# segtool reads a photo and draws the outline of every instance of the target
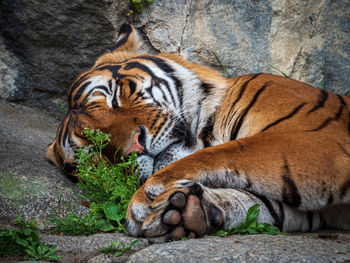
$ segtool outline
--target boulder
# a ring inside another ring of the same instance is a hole
[[[274,67],[291,77],[317,87],[343,94],[348,91],[350,65],[349,50],[350,44],[349,29],[350,1],[327,1],[323,0],[297,1],[276,0],[254,1],[205,0],[201,1],[185,0],[174,0],[166,1],[154,0],[153,3],[143,9],[141,14],[136,14],[131,20],[137,28],[144,43],[140,49],[146,53],[169,52],[178,53],[193,61],[222,70],[213,53],[214,51],[232,76],[260,72],[272,72],[280,74]],[[65,94],[70,84],[78,74],[92,65],[97,57],[113,47],[120,25],[131,19],[126,15],[130,9],[128,1],[111,0],[47,1],[33,1],[5,0],[0,2],[0,71],[2,75],[0,82],[0,98],[15,101],[23,101],[28,105],[44,109],[57,115],[57,99],[65,100]]]
[[[208,0],[198,1],[174,0],[172,1],[155,1],[141,16],[140,26],[144,29],[152,46],[162,52],[176,52],[193,61],[222,70],[213,52],[217,54],[231,75],[239,75],[257,72],[271,72],[280,74],[274,67],[291,77],[317,87],[343,94],[347,92],[350,79],[350,59],[349,55],[350,39],[350,23],[348,18],[350,14],[350,1],[322,1],[318,0],[304,1],[271,0],[265,1],[236,1]]]
[[[335,239],[320,238],[325,235],[319,234],[313,235],[309,234],[304,236],[286,235],[271,236],[265,235],[237,236],[237,235],[225,238],[213,237],[208,237],[200,239],[176,242],[158,245],[152,245],[136,253],[129,258],[129,263],[139,262],[150,263],[166,262],[179,263],[232,262],[274,262],[278,263],[283,262],[312,262],[316,263],[325,262],[346,262],[350,260],[350,251],[349,236],[344,234],[338,234]]]
[[[54,139],[59,123],[60,122],[44,113],[40,113],[38,110],[12,103],[0,102],[0,203],[0,226],[12,222],[17,216],[29,219],[35,219],[41,228],[47,228],[49,225],[48,217],[53,215],[57,212],[62,215],[69,212],[69,205],[76,211],[80,213],[87,213],[88,209],[81,205],[82,201],[74,192],[78,191],[75,183],[64,175],[59,169],[48,163],[45,157],[46,146]]]

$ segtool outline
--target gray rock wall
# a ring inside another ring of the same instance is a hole
[[[152,4],[136,17],[138,21],[134,23],[144,40],[142,50],[146,52],[176,52],[193,61],[222,70],[214,56],[213,51],[219,56],[232,75],[246,74],[256,72],[276,72],[269,65],[276,67],[291,77],[321,88],[325,76],[326,89],[343,94],[349,89],[350,63],[350,2],[346,0],[319,0],[297,1],[291,0],[200,0],[172,0],[166,1],[154,0]],[[127,13],[129,9],[127,0],[80,0],[76,1],[64,0],[33,1],[27,0],[2,0],[0,6],[0,99],[19,101],[56,113],[57,109],[55,102],[57,98],[64,97],[69,86],[77,74],[92,65],[95,59],[113,46],[119,26],[128,20]]]

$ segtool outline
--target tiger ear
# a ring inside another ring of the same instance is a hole
[[[124,23],[121,27],[119,33],[117,41],[114,47],[112,52],[118,52],[123,51],[130,52],[134,52],[137,50],[139,42],[138,40],[138,36],[136,31],[132,25],[128,23]]]

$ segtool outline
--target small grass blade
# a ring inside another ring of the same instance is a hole
[[[226,67],[222,62],[220,58],[218,56],[213,50],[212,53],[215,57],[221,66],[225,73],[228,78],[232,78],[232,76],[228,71]]]
[[[289,78],[289,76],[282,71],[275,67],[271,65],[267,65],[270,67],[282,74],[284,77]]]

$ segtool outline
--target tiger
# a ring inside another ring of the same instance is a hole
[[[156,55],[137,53],[140,42],[137,32],[131,24],[122,24],[114,49],[98,58],[94,65],[75,79],[68,90],[68,110],[59,127],[55,140],[48,146],[46,157],[68,175],[75,175],[74,151],[78,148],[88,145],[88,141],[81,132],[87,126],[111,134],[111,141],[105,152],[106,156],[112,156],[116,149],[120,146],[119,156],[127,156],[135,150],[143,184],[136,192],[129,203],[126,219],[126,227],[130,236],[144,236],[155,244],[183,238],[198,238],[216,231],[232,229],[245,220],[249,208],[255,204],[261,205],[257,221],[271,224],[285,232],[306,232],[324,228],[341,229],[350,229],[350,98],[332,93],[283,76],[261,73],[225,78],[221,73],[202,65],[192,63],[176,54],[160,53]]]

